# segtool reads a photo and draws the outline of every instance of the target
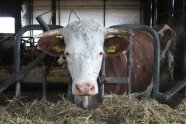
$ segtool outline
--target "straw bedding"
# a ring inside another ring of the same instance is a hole
[[[159,103],[152,99],[147,99],[139,100],[135,98],[127,96],[110,95],[101,103],[95,108],[90,110],[86,110],[82,109],[71,103],[68,99],[61,95],[57,101],[47,101],[35,99],[29,100],[28,101],[29,97],[15,98],[10,99],[0,94],[2,98],[1,99],[6,101],[6,104],[0,103],[0,123],[7,124],[5,123],[20,124],[78,124],[86,123],[91,124],[119,124],[123,123],[123,124],[127,123],[131,124],[140,123],[174,123],[186,123],[186,100],[182,99],[180,103],[177,106],[171,107],[168,105]]]

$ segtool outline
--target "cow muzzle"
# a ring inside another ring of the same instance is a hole
[[[74,85],[72,89],[72,93],[75,95],[82,96],[89,96],[98,94],[98,90],[97,83],[83,82],[84,83],[80,83],[74,84]]]

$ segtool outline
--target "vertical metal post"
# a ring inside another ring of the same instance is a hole
[[[156,24],[157,18],[157,0],[154,0],[153,3],[153,17],[152,21],[154,22],[152,22],[153,26],[152,24],[153,28]]]
[[[105,11],[106,7],[106,0],[103,0],[103,24],[105,28],[105,13],[106,9]]]
[[[152,23],[153,18],[152,20],[153,16],[153,11],[152,13],[153,9],[153,0],[150,0],[150,14],[151,12],[150,17],[150,23],[149,24],[151,28],[153,25],[153,21]]]
[[[60,12],[60,0],[58,0],[58,22],[59,26],[61,23],[60,20],[61,22],[60,17],[61,19]]]
[[[68,84],[68,96],[69,100],[73,102],[74,104],[74,95],[72,93],[72,78],[70,73],[68,69],[68,73],[67,74],[69,83]]]
[[[168,5],[169,14],[168,17],[168,24],[174,27],[175,23],[174,25],[174,19],[173,21],[174,17],[174,12],[175,4],[175,0],[169,0]]]
[[[19,81],[17,81],[16,86],[16,91],[15,96],[17,97],[21,95],[21,82]]]
[[[185,86],[184,93],[184,98],[186,98],[186,88]]]
[[[47,82],[46,84],[47,80],[47,69],[46,64],[45,62],[42,68],[43,72],[42,77],[42,95],[44,100],[46,100],[47,86]],[[46,58],[45,57],[45,59],[46,59]]]
[[[157,0],[151,0],[151,21],[150,19],[151,23],[150,21],[150,27],[154,27],[156,25],[157,17]]]
[[[128,87],[127,94],[130,95],[131,93],[131,75],[132,77],[131,72],[132,74],[131,70],[132,72],[131,68],[132,56],[132,50],[131,45],[128,47],[130,47],[127,53],[127,59],[128,57],[127,66],[128,66],[127,69],[128,83]],[[130,44],[133,44],[132,43],[132,36],[130,35],[128,36],[129,40]],[[129,29],[129,32],[132,33],[132,31],[133,30]]]
[[[15,32],[19,32],[18,31],[21,27],[21,2],[19,1],[17,2],[16,3],[16,8],[17,6],[16,13],[16,17],[18,18],[15,18]],[[16,86],[16,90],[15,88],[16,92],[15,90],[16,94],[15,92],[17,98],[19,96],[21,95],[21,82],[19,81],[17,81]],[[17,67],[16,69],[16,73],[18,73],[20,71],[20,67]],[[17,58],[16,59],[15,57],[15,61],[19,61],[20,63],[20,60],[16,60]]]
[[[104,85],[105,81],[105,59],[106,59],[105,55],[103,55],[102,66],[101,70],[100,71],[101,76],[100,77],[100,81],[101,79],[99,86],[99,88],[100,92],[99,90],[101,98],[104,98],[104,94],[105,90],[104,92],[104,87],[105,83]]]
[[[19,32],[17,31],[22,27],[21,24],[21,4],[22,4],[20,0],[16,1],[15,5],[16,3],[15,7],[16,5],[15,13],[14,18],[15,16],[15,32]],[[12,2],[13,2],[13,1],[12,0]]]
[[[43,97],[44,101],[46,98],[46,94],[47,90],[46,92],[47,85],[46,87],[47,79],[47,74],[46,70],[47,72],[46,58],[45,59],[43,63],[43,72],[42,85],[42,89]],[[43,29],[45,31],[51,30],[50,29],[43,19],[42,20],[41,16],[37,16],[36,19]]]
[[[56,23],[56,0],[51,0],[51,8],[53,12],[52,20],[52,24],[55,25]]]
[[[21,57],[20,59],[21,49],[20,51],[21,47],[21,42],[19,43],[17,44],[15,41],[15,46],[19,49],[15,49],[15,56],[14,57],[15,61],[15,65],[17,65],[15,68],[16,73],[20,72],[21,67],[20,66],[20,61]],[[16,83],[15,96],[17,97],[21,95],[21,83],[19,79]],[[15,38],[17,38],[16,36]],[[19,40],[21,41],[21,39]]]

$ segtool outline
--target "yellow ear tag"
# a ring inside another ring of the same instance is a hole
[[[52,48],[54,49],[52,50],[54,50],[59,53],[64,51],[64,48],[63,48],[56,46]]]
[[[114,45],[107,47],[106,50],[108,53],[115,53],[116,49],[118,46]]]

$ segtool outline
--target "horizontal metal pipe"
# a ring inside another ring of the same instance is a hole
[[[164,93],[164,99],[167,100],[169,99],[179,91],[183,88],[186,87],[186,78],[183,79],[183,80],[179,82],[173,87]]]
[[[127,83],[128,85],[129,81],[129,77],[105,77],[106,84],[107,83]]]
[[[24,78],[29,72],[31,70],[39,63],[44,59],[46,55],[44,54],[42,54],[42,55],[38,57],[31,63],[26,66],[25,67],[25,68],[18,72],[12,75],[11,78],[10,78],[3,82],[0,86],[0,92],[4,91],[5,90],[11,85],[15,83],[15,82],[19,80],[23,80]]]

